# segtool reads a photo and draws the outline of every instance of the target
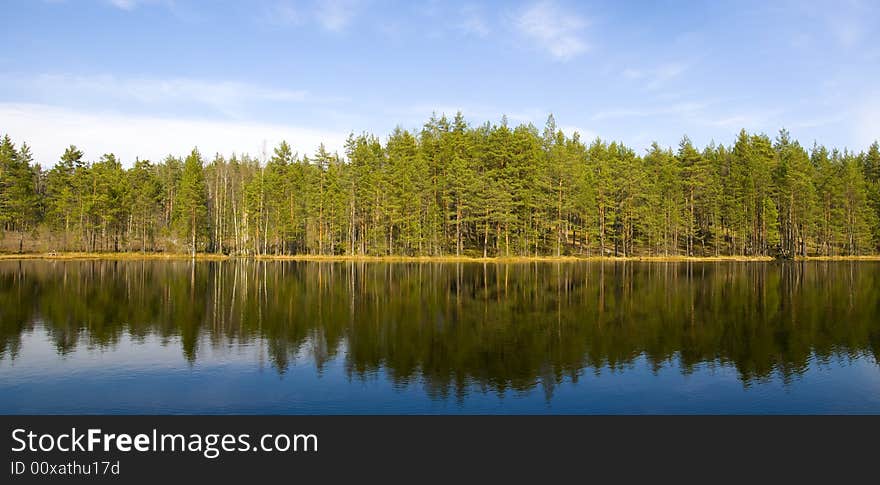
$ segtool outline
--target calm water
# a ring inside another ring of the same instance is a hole
[[[741,263],[415,264],[256,262],[80,262],[0,261],[0,413],[843,413],[880,413],[880,263]]]

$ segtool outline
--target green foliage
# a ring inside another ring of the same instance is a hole
[[[861,158],[869,203],[873,211],[873,218],[880,219],[880,144],[876,140]],[[874,224],[872,228],[873,250],[876,251],[880,248],[880,224]]]
[[[201,239],[207,231],[207,196],[206,185],[203,168],[203,161],[197,149],[193,149],[189,156],[185,159],[183,170],[178,189],[175,219],[179,234],[185,238],[189,238],[191,251],[194,256]]]
[[[24,235],[28,231],[32,229],[36,223],[40,201],[36,193],[37,175],[35,168],[30,164],[33,162],[29,147],[23,143],[20,149],[16,151],[13,143],[7,134],[0,142],[0,222],[5,230],[19,232],[19,251],[21,251]]]
[[[147,160],[139,160],[135,162],[134,167],[127,172],[127,182],[130,188],[129,197],[126,203],[130,210],[132,217],[131,223],[135,226],[131,230],[134,236],[140,239],[142,251],[146,251],[148,243],[152,249],[156,228],[156,219],[161,207],[162,195],[162,186],[154,166]]]
[[[63,231],[63,249],[69,249],[68,245],[72,226],[76,223],[77,211],[82,192],[77,183],[81,181],[76,172],[82,169],[82,161],[83,153],[71,144],[63,153],[60,160],[49,172],[47,176],[46,213],[46,222],[53,229]]]
[[[700,150],[685,136],[674,150],[654,142],[642,157],[623,143],[596,139],[586,144],[577,133],[566,136],[551,115],[541,131],[530,124],[509,127],[507,119],[472,127],[459,112],[452,118],[432,116],[418,132],[397,127],[384,142],[367,133],[348,136],[343,157],[321,145],[313,156],[301,156],[285,141],[259,160],[246,155],[216,156],[207,166],[196,149],[184,160],[169,156],[158,164],[138,160],[127,170],[112,153],[90,164],[75,146],[70,146],[51,170],[43,174],[24,143],[18,150],[8,136],[0,140],[0,225],[18,236],[18,249],[42,222],[50,235],[48,249],[169,251],[183,248],[235,254],[394,255],[412,256],[649,255],[768,255],[786,258],[808,255],[852,255],[876,252],[880,244],[880,148],[875,142],[861,155],[815,146],[808,152],[783,129],[775,139],[741,130],[731,146],[711,144]]]

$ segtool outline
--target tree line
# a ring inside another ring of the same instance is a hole
[[[459,112],[454,118],[432,116],[418,132],[397,127],[384,142],[372,134],[349,135],[343,155],[329,152],[322,144],[312,156],[297,154],[286,141],[279,144],[270,156],[216,155],[209,161],[196,149],[184,158],[169,156],[161,161],[138,160],[128,169],[111,153],[89,163],[73,144],[48,171],[35,162],[26,142],[17,147],[7,134],[0,142],[0,225],[4,250],[192,252],[244,255],[507,256],[716,256],[727,255],[793,257],[873,254],[880,250],[880,149],[877,142],[861,153],[821,146],[803,147],[784,129],[774,138],[741,130],[732,146],[712,143],[699,150],[685,135],[675,150],[655,143],[642,154],[619,142],[564,135],[551,115],[542,131],[530,124],[509,126],[506,119],[471,127]]]

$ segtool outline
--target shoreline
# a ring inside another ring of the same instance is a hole
[[[354,256],[284,255],[236,256],[206,253],[197,253],[194,259],[201,261],[250,260],[270,261],[339,262],[390,263],[530,263],[623,262],[653,262],[657,263],[702,262],[775,262],[775,258],[767,256],[635,256],[628,257],[598,256],[508,256],[492,257],[444,256]],[[180,253],[166,253],[112,252],[105,253],[64,252],[60,253],[0,253],[0,261],[33,260],[71,261],[82,260],[159,260],[176,261],[193,259],[192,254]],[[798,257],[793,261],[880,261],[880,254],[867,256],[818,256]]]

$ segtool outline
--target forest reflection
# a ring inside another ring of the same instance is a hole
[[[542,384],[546,393],[565,379],[576,381],[581,373],[624,370],[642,355],[655,369],[676,364],[684,374],[701,365],[734,366],[745,386],[756,380],[797,378],[812,364],[869,356],[876,362],[880,351],[880,264],[863,262],[751,263],[358,263],[275,262],[242,260],[221,262],[113,261],[0,261],[0,358],[14,360],[22,347],[22,335],[44,325],[59,355],[84,345],[101,348],[120,345],[122,335],[131,335],[134,341],[153,335],[180,344],[186,360],[197,362],[202,345],[264,344],[275,369],[285,373],[304,349],[319,369],[332,359],[342,358],[350,377],[363,377],[380,370],[398,386],[421,381],[431,394],[459,393],[469,385],[497,391],[528,391]]]

